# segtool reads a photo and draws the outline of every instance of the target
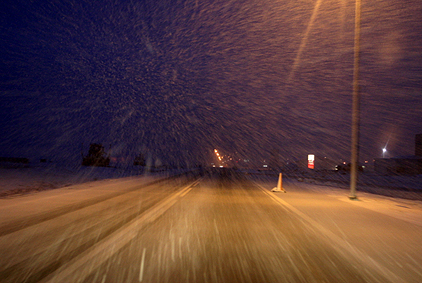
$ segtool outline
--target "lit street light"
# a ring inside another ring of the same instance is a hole
[[[385,147],[382,149],[383,156],[381,157],[385,158],[385,154],[387,151]]]

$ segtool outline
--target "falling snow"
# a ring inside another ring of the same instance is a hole
[[[3,2],[1,10],[0,46],[1,66],[0,156],[12,156],[80,161],[81,151],[85,152],[91,142],[102,143],[113,157],[132,158],[141,152],[157,160],[187,163],[205,162],[213,149],[217,147],[229,153],[253,159],[268,158],[271,152],[277,151],[283,159],[297,159],[311,152],[337,159],[349,159],[354,32],[354,0],[259,1],[255,0],[225,1],[124,1],[47,1],[40,3],[17,0]],[[380,156],[382,148],[388,140],[390,155],[413,155],[414,135],[422,132],[422,61],[422,23],[420,19],[422,7],[417,0],[403,1],[364,1],[362,6],[361,85],[362,98],[361,155],[365,160]]]

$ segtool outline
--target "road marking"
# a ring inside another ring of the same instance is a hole
[[[406,281],[392,272],[388,269],[377,262],[365,253],[359,250],[348,242],[338,236],[317,222],[307,215],[303,213],[285,201],[276,196],[260,185],[255,182],[256,185],[266,194],[270,197],[276,202],[280,205],[288,209],[297,215],[317,229],[323,234],[330,240],[329,244],[341,254],[347,258],[349,254],[353,256],[356,260],[361,262],[363,266],[371,267],[373,270],[377,271],[380,276],[385,277],[386,282],[398,283],[399,282],[405,283]],[[334,241],[337,245],[332,245]]]
[[[201,179],[200,179],[193,182],[172,196],[157,204],[150,209],[115,232],[106,238],[67,263],[63,265],[54,272],[42,280],[41,282],[70,282],[69,277],[73,275],[74,276],[83,268],[89,266],[89,270],[91,271],[97,268],[116,253],[121,248],[128,243],[138,235],[138,231],[148,224],[154,221],[176,203],[179,197],[181,198],[189,192]],[[77,274],[82,277],[90,275],[89,274]],[[78,280],[80,281],[83,279],[79,277]]]
[[[144,248],[143,251],[141,263],[140,267],[139,282],[142,282],[143,280],[144,266],[145,258],[146,248]]]
[[[180,197],[184,197],[189,191],[193,189],[193,187],[197,185],[202,179],[200,179],[194,182],[194,183],[187,187],[183,190],[182,191],[180,195]]]

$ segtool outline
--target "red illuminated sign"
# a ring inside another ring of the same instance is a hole
[[[308,168],[310,169],[314,169],[314,165],[315,157],[313,154],[309,154],[308,157]]]

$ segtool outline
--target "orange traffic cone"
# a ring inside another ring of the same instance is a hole
[[[286,193],[286,191],[282,186],[282,173],[280,173],[279,176],[277,187],[275,187],[270,191],[275,192],[282,192]]]

